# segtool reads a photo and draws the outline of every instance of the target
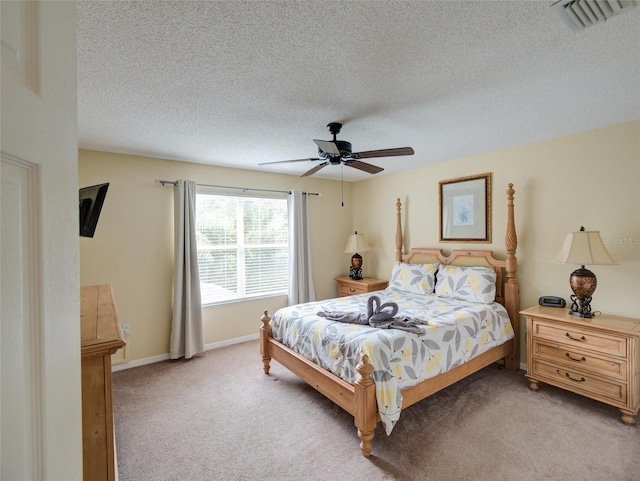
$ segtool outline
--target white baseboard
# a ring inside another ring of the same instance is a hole
[[[165,361],[170,359],[169,354],[164,354],[141,359],[112,365],[112,372],[120,371],[154,363]],[[250,335],[223,341],[207,344],[205,346],[205,351],[216,349],[236,344],[258,339],[259,335],[260,334],[256,333]]]

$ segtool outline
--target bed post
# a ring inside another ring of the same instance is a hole
[[[360,362],[356,367],[360,377],[354,386],[355,390],[355,413],[354,420],[355,424],[358,429],[358,436],[361,441],[360,446],[363,457],[369,457],[372,449],[372,440],[374,436],[374,432],[377,422],[377,408],[375,388],[374,382],[371,378],[374,368],[371,363],[368,355],[364,354]]]
[[[511,320],[514,331],[514,335],[513,348],[511,354],[505,359],[506,367],[514,371],[519,369],[520,358],[519,357],[520,334],[519,293],[519,284],[516,276],[517,268],[517,259],[515,255],[517,244],[517,237],[514,219],[514,202],[513,202],[515,191],[512,183],[509,182],[507,192],[507,225],[505,239],[505,246],[507,254],[506,261],[506,279],[504,296],[505,300],[505,306]]]
[[[396,251],[395,260],[401,262],[402,260],[403,250],[402,252],[403,244],[402,224],[401,219],[401,205],[400,198],[397,198],[396,206],[397,210],[397,219],[396,228],[395,243]]]
[[[272,328],[270,323],[271,319],[269,315],[267,310],[264,310],[263,316],[261,317],[262,325],[260,328],[260,352],[262,357],[264,373],[268,375],[270,370],[270,362],[271,358],[269,354],[269,339],[272,335]]]

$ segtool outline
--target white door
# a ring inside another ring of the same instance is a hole
[[[0,479],[4,481],[37,480],[82,480],[82,460],[79,299],[76,62],[76,2],[23,2],[2,0],[0,4],[1,35],[0,240]]]

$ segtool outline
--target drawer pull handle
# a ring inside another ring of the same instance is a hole
[[[575,382],[584,382],[587,380],[583,377],[579,378],[581,379],[572,378],[568,372],[566,372],[565,375],[567,378]],[[557,372],[560,376],[561,375],[561,371],[559,370],[557,370]]]
[[[569,339],[582,342],[586,341],[586,340],[585,336],[581,336],[580,338],[576,338],[571,336],[570,333],[567,332],[566,335]]]
[[[566,355],[566,357],[573,361],[579,362],[583,362],[587,360],[586,359],[584,356],[579,359],[571,356],[570,353],[567,352]]]
[[[357,289],[351,288],[349,288],[350,292],[356,292]]]

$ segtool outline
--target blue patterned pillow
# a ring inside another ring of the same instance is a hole
[[[439,264],[409,264],[396,261],[393,267],[391,277],[389,284],[389,288],[396,290],[421,294],[430,294],[433,292],[435,283],[435,274],[438,268]]]
[[[441,266],[437,273],[436,278],[435,294],[440,297],[451,298],[472,302],[485,303],[491,303],[495,301],[496,287],[496,272],[491,268],[480,266],[463,267],[455,266]]]

